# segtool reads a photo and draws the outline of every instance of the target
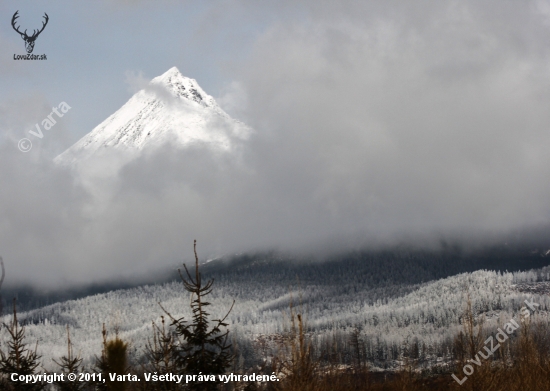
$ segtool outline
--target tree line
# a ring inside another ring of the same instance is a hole
[[[418,319],[437,316],[426,308],[420,307],[398,314],[392,308],[384,309],[387,303],[378,303],[381,310],[370,317],[353,313],[337,328],[310,327],[304,312],[304,297],[291,297],[274,306],[273,311],[286,304],[286,324],[279,332],[260,335],[252,341],[229,336],[227,318],[232,308],[222,317],[211,319],[207,298],[213,291],[213,279],[203,282],[195,246],[195,273],[190,273],[186,266],[180,275],[184,291],[191,295],[191,317],[178,317],[162,307],[164,314],[159,322],[154,322],[141,355],[130,357],[128,344],[117,328],[110,332],[102,325],[102,349],[90,365],[84,365],[82,357],[75,353],[69,327],[67,327],[67,353],[57,359],[55,372],[72,373],[87,372],[104,374],[100,382],[96,378],[85,382],[58,382],[59,390],[166,390],[187,389],[192,390],[247,389],[284,390],[333,389],[346,385],[343,389],[372,390],[404,384],[411,389],[420,389],[445,378],[437,373],[444,373],[450,380],[450,373],[460,369],[460,365],[475,357],[480,342],[494,331],[495,325],[489,325],[487,313],[504,307],[504,301],[498,302],[493,295],[484,298],[480,287],[494,284],[497,294],[500,284],[545,280],[547,269],[512,275],[497,275],[482,271],[432,285],[419,285],[409,300],[399,296],[394,299],[416,301],[420,298],[434,299],[437,294],[454,289],[453,285],[468,282],[470,288],[481,292],[481,298],[475,301],[469,300],[465,310],[459,312],[460,324],[453,329],[450,323],[440,326],[451,329],[437,345],[427,342],[414,332],[407,339],[396,338],[395,343],[369,331],[380,324],[402,323],[401,329],[420,323]],[[518,338],[511,339],[504,349],[482,363],[469,384],[482,384],[478,374],[489,374],[495,379],[494,371],[502,371],[501,377],[532,378],[534,383],[548,367],[549,344],[548,319],[541,316],[524,328]],[[11,373],[23,375],[43,373],[41,359],[36,345],[28,344],[25,338],[25,326],[18,321],[15,302],[11,322],[4,324],[3,330],[9,338],[1,347],[0,372],[1,377],[0,390],[42,390],[52,386],[43,383],[25,384],[11,382]],[[217,375],[229,373],[251,373],[276,373],[282,381],[262,384],[256,382],[220,384],[216,382],[181,384],[173,383],[153,383],[144,381],[143,373]],[[111,381],[108,373],[131,374],[140,378],[142,382]],[[537,375],[528,371],[525,362],[537,362]],[[384,381],[377,377],[376,368],[390,370]],[[510,308],[519,310],[521,302],[518,295],[518,302]],[[243,362],[250,357],[256,357],[252,365]],[[542,309],[546,311],[549,305],[541,299]],[[522,368],[518,375],[516,368]]]

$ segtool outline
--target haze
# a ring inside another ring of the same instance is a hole
[[[334,247],[348,248],[415,237],[426,241],[458,235],[481,238],[524,227],[548,223],[550,215],[550,1],[338,1],[208,1],[98,1],[85,5],[53,0],[38,7],[9,0],[0,4],[0,248],[10,279],[44,285],[87,282],[158,269],[192,257],[192,241],[197,238],[203,258],[273,248],[292,250]],[[125,103],[138,89],[174,65],[186,76],[194,78],[228,113],[252,127],[256,133],[244,144],[237,160],[199,148],[178,151],[167,146],[157,154],[147,154],[124,169],[116,180],[102,185],[107,196],[99,199],[66,169],[56,167],[51,160]],[[24,54],[24,43],[9,24],[16,9],[30,30],[46,11],[51,21],[35,44],[35,54],[47,53],[48,61],[13,61],[13,53]],[[64,100],[72,109],[41,139],[33,139],[33,149],[26,154],[18,150],[17,142]]]

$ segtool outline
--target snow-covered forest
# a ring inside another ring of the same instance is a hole
[[[490,330],[516,316],[526,297],[539,304],[538,317],[547,321],[550,308],[550,267],[514,272],[481,270],[448,276],[456,265],[444,269],[422,257],[392,253],[384,261],[397,267],[382,267],[381,257],[359,258],[320,263],[294,263],[271,256],[242,257],[231,261],[218,260],[202,266],[205,277],[215,278],[214,289],[208,300],[212,303],[210,310],[213,319],[223,317],[235,302],[228,319],[230,335],[236,346],[239,366],[250,366],[277,354],[278,338],[288,327],[289,303],[304,315],[308,333],[319,353],[328,346],[338,345],[343,353],[340,358],[343,363],[350,360],[350,335],[354,332],[361,344],[361,355],[376,367],[390,367],[404,355],[419,359],[427,365],[450,358],[454,336],[461,330],[460,321],[469,294],[472,301],[474,312],[486,318],[486,328]],[[190,316],[190,298],[179,281],[118,290],[57,303],[18,314],[19,321],[26,326],[27,342],[37,341],[44,368],[55,369],[54,359],[66,353],[66,326],[69,325],[75,349],[89,363],[101,352],[102,324],[112,334],[116,328],[123,339],[130,342],[130,356],[135,363],[142,360],[146,343],[152,335],[152,322],[159,322],[164,313],[160,305],[175,317]],[[7,341],[7,333],[2,331],[2,349]],[[8,324],[12,316],[5,315],[3,321]],[[423,261],[426,267],[418,267]]]

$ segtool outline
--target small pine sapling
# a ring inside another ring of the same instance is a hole
[[[13,305],[13,318],[10,325],[3,324],[8,332],[9,336],[7,353],[0,351],[0,373],[3,377],[2,381],[4,388],[9,389],[10,384],[12,387],[16,384],[17,391],[38,391],[45,388],[41,383],[24,383],[20,382],[14,383],[11,382],[11,376],[14,372],[18,375],[31,375],[35,374],[35,370],[40,366],[40,360],[41,356],[37,354],[37,350],[38,342],[32,351],[25,342],[25,327],[19,325],[17,318],[16,307],[16,301],[14,298]]]
[[[124,381],[110,381],[110,374],[121,375],[127,374],[129,370],[128,359],[128,344],[118,337],[118,330],[116,330],[115,339],[107,340],[107,332],[104,323],[103,325],[102,335],[103,337],[103,347],[101,357],[96,357],[95,370],[96,373],[102,373],[104,382],[100,381],[95,384],[95,389],[101,391],[125,391],[127,388],[127,383]]]
[[[172,320],[171,324],[175,330],[175,335],[181,340],[175,350],[175,363],[180,373],[188,375],[215,375],[223,374],[231,364],[234,358],[230,351],[231,346],[228,342],[229,331],[225,328],[229,325],[224,321],[232,310],[233,304],[223,319],[212,320],[213,326],[209,318],[210,314],[205,309],[211,304],[203,299],[212,292],[213,279],[203,284],[199,270],[199,264],[195,239],[194,244],[195,266],[195,278],[193,278],[184,264],[187,278],[178,270],[186,291],[190,292],[192,296],[191,306],[193,315],[191,323],[182,318],[175,318],[163,308],[165,312]],[[217,389],[218,382],[209,381],[207,382],[196,382],[189,384],[189,390],[212,391]]]
[[[175,349],[175,337],[172,331],[167,329],[164,316],[161,316],[161,327],[154,322],[152,323],[153,333],[153,339],[149,339],[145,348],[145,353],[148,363],[144,370],[146,372],[155,373],[159,375],[163,375],[177,372]],[[155,390],[170,391],[179,389],[179,384],[172,382],[163,382],[160,384],[152,384],[148,389]]]
[[[71,373],[78,374],[82,372],[82,362],[83,360],[79,355],[75,356],[73,352],[73,345],[70,338],[69,326],[67,324],[67,355],[61,357],[59,361],[53,360],[59,367],[64,374],[67,375]],[[79,391],[84,389],[86,383],[79,381],[78,378],[72,381],[67,378],[67,376],[64,376],[65,380],[56,383],[59,391]]]

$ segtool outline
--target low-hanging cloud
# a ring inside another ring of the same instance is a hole
[[[318,219],[322,215],[335,230],[371,230],[388,233],[403,230],[502,230],[548,219],[550,188],[548,180],[550,135],[549,128],[549,32],[548,17],[535,2],[524,8],[508,1],[502,9],[492,2],[426,2],[415,4],[415,9],[375,2],[378,8],[347,1],[337,6],[315,6],[314,19],[309,23],[282,24],[274,27],[260,39],[242,78],[251,103],[249,123],[253,126],[268,129],[268,134],[255,140],[255,167],[264,171],[274,192],[278,189],[292,190],[280,195],[291,205],[305,204],[295,212],[304,217],[307,210]]]
[[[426,237],[467,232],[471,235],[499,232],[547,222],[550,216],[550,111],[550,7],[547,2],[457,2],[423,1],[408,5],[382,1],[303,2],[299,6],[304,18],[280,19],[260,35],[246,58],[231,66],[234,81],[220,101],[256,131],[233,156],[198,145],[181,151],[168,146],[146,154],[124,167],[115,181],[105,182],[101,200],[82,186],[68,169],[52,165],[50,156],[23,154],[7,142],[2,145],[0,173],[4,190],[0,199],[0,248],[8,266],[12,259],[13,276],[18,280],[79,282],[146,271],[190,258],[193,239],[198,239],[201,255],[212,256],[269,248],[298,249],[323,243],[340,243],[342,247],[366,245],[375,240],[388,241],[406,234]],[[4,125],[19,118],[5,112]],[[130,77],[141,86],[142,77]]]

